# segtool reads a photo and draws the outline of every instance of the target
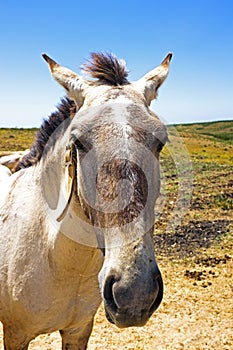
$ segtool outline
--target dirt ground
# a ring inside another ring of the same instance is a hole
[[[196,240],[196,245],[191,252],[185,252],[185,238],[182,242],[187,230],[178,228],[176,238],[181,238],[176,242],[174,234],[172,248],[167,255],[167,249],[170,245],[170,239],[159,249],[158,261],[163,275],[165,287],[164,299],[160,307],[145,326],[141,328],[133,328],[121,330],[107,322],[102,306],[96,315],[94,328],[88,346],[88,350],[104,349],[115,350],[178,350],[182,349],[195,350],[233,350],[233,262],[232,255],[233,241],[230,237],[231,231],[229,220],[213,221],[212,225],[205,223],[208,227],[207,234]],[[61,348],[61,341],[58,333],[40,336],[30,343],[29,350],[56,350]],[[217,244],[215,239],[214,244],[206,248],[207,237],[218,231]],[[0,327],[0,349],[3,349],[2,340],[2,330]]]
[[[210,264],[190,263],[181,265],[179,261],[160,261],[160,266],[162,270],[165,284],[165,295],[162,305],[145,327],[120,330],[106,321],[102,306],[99,310],[95,320],[95,325],[91,337],[89,341],[88,350],[104,349],[115,350],[123,349],[134,350],[166,350],[176,350],[180,349],[199,350],[209,349],[218,350],[228,350],[233,349],[233,335],[232,294],[233,289],[232,280],[232,271],[233,266],[232,259],[223,255],[219,262],[210,259]],[[58,332],[53,334],[40,336],[31,342],[30,350],[40,350],[38,349],[51,350],[60,349],[61,344]]]

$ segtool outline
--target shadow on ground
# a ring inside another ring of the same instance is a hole
[[[156,255],[171,257],[185,258],[188,257],[196,256],[201,248],[207,248],[211,247],[215,243],[217,238],[221,239],[221,237],[229,232],[229,225],[233,224],[233,220],[217,220],[215,221],[192,221],[187,225],[182,226],[178,226],[173,233],[168,233],[156,234],[154,237],[155,249]]]

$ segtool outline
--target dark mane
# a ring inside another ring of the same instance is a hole
[[[52,134],[57,128],[62,123],[66,120],[70,122],[74,116],[76,112],[76,106],[74,102],[67,98],[63,98],[58,106],[56,111],[51,114],[48,119],[45,119],[43,123],[37,132],[35,138],[34,142],[30,149],[29,153],[26,155],[18,162],[13,170],[15,172],[21,170],[19,169],[27,168],[38,162],[41,158],[47,142]]]
[[[107,53],[92,53],[91,58],[87,63],[83,65],[83,71],[90,75],[90,76],[99,80],[105,83],[116,86],[119,85],[124,85],[129,83],[127,79],[128,73],[125,66],[125,62],[122,60],[118,60],[115,55]]]

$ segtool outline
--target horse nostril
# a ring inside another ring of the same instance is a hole
[[[108,307],[110,307],[113,312],[116,312],[118,308],[115,302],[113,292],[113,286],[116,281],[115,277],[112,275],[111,275],[106,279],[104,288],[103,292],[104,298],[108,305]]]

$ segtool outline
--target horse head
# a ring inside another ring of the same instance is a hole
[[[53,76],[66,90],[69,96],[78,105],[78,111],[71,121],[67,148],[68,158],[68,204],[75,188],[76,196],[82,210],[94,229],[99,246],[104,256],[104,262],[99,275],[100,288],[108,320],[119,327],[138,326],[144,325],[161,302],[163,294],[163,284],[161,275],[155,259],[153,240],[154,210],[155,204],[160,192],[159,154],[167,139],[166,127],[149,108],[151,101],[156,98],[158,89],[167,77],[172,54],[169,53],[160,65],[135,82],[128,81],[124,62],[117,60],[115,56],[107,54],[92,54],[92,60],[84,66],[85,72],[90,74],[92,79],[85,78],[60,65],[46,55],[42,55],[48,63]],[[66,215],[65,209],[58,220],[63,220]]]

